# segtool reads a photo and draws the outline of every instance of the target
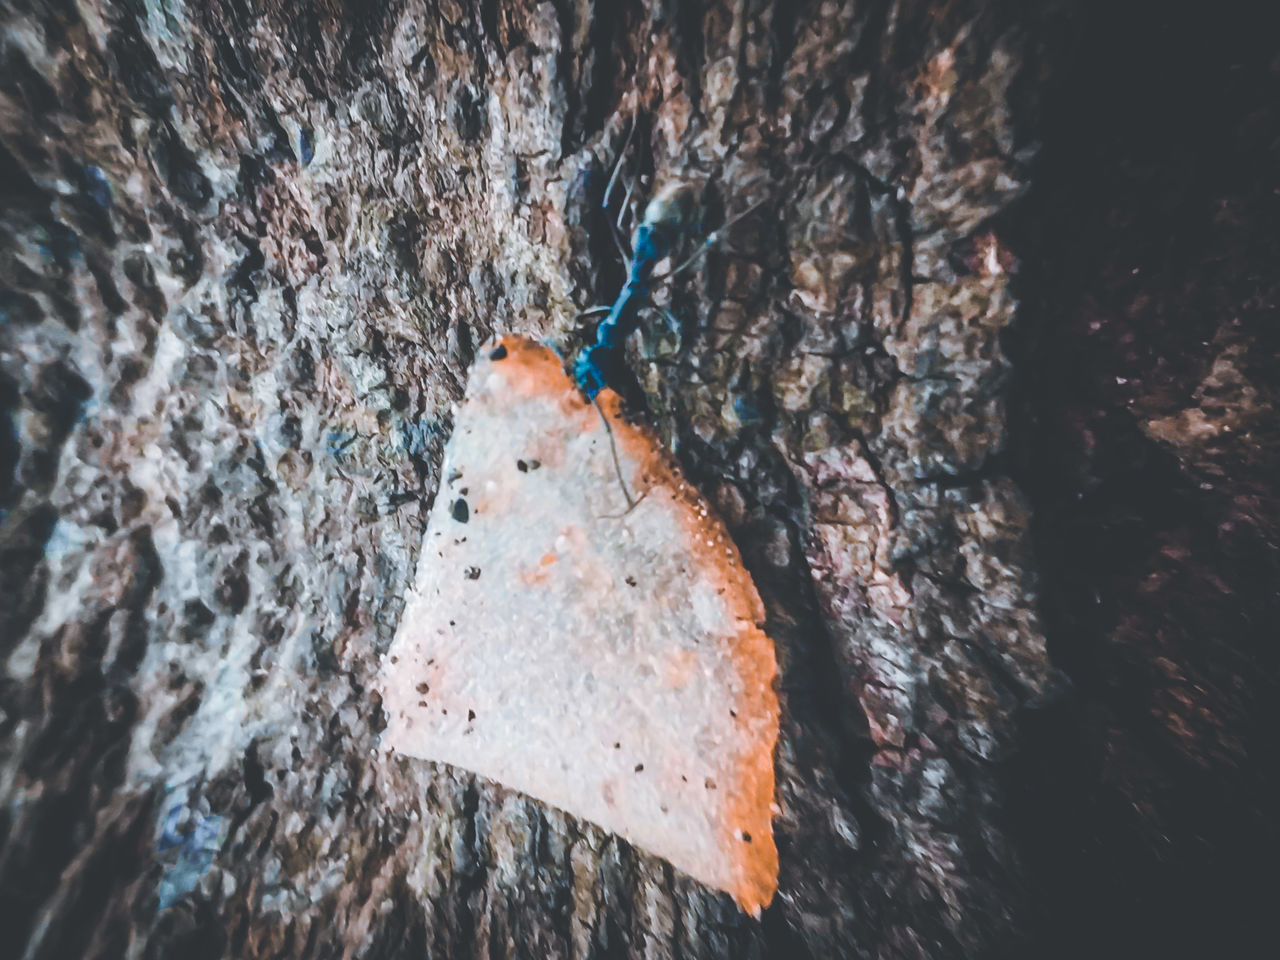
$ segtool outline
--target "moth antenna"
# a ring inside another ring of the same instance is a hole
[[[592,401],[600,416],[607,433],[612,458],[617,478],[627,504],[627,510],[617,516],[625,516],[633,510],[639,501],[632,498],[624,480],[612,428],[596,396],[592,396]]]
[[[646,489],[645,493],[641,494],[630,507],[620,513],[614,514],[600,514],[599,517],[607,519],[621,519],[627,517],[647,496],[648,492]]]

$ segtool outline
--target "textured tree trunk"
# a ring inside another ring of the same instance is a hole
[[[0,42],[0,404],[0,734],[0,956],[57,957],[1068,957],[1245,950],[1275,889],[1241,879],[1277,856],[1277,588],[1279,573],[1277,66],[1261,25],[1209,26],[1180,13],[977,0],[369,2],[12,0]],[[639,195],[676,178],[702,186],[711,221],[764,201],[703,263],[661,291],[682,329],[630,347],[648,418],[727,521],[765,601],[780,663],[779,895],[760,920],[616,837],[463,771],[382,755],[375,675],[402,611],[442,453],[475,347],[496,331],[525,332],[573,350],[586,334],[574,314],[615,294],[624,276],[599,203],[632,124],[627,166]]]

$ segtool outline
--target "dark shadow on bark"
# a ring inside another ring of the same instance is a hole
[[[1015,473],[1031,500],[1049,653],[1071,681],[1065,696],[1028,713],[1023,748],[1011,770],[1012,824],[1019,831],[1039,906],[1040,956],[1248,956],[1265,944],[1270,867],[1279,852],[1273,821],[1280,790],[1275,748],[1264,731],[1277,727],[1274,627],[1280,608],[1274,588],[1280,564],[1274,435],[1224,442],[1198,460],[1155,438],[1150,424],[1189,408],[1212,412],[1213,396],[1198,391],[1228,342],[1241,345],[1243,374],[1266,396],[1278,381],[1275,316],[1278,206],[1274,190],[1278,133],[1274,45],[1257,9],[1204,11],[1158,3],[1087,4],[1046,37],[1051,76],[1037,118],[1044,143],[1029,196],[1001,227],[1024,259],[1019,284],[1022,324],[1008,343],[1019,373],[1011,403]]]

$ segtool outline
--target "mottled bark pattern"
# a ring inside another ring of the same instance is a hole
[[[1191,151],[1139,157],[1122,115],[1101,136],[1070,107],[1079,90],[1099,112],[1134,77],[1093,70],[1151,46],[1137,17],[1112,48],[1106,14],[1010,0],[370,2],[11,0],[0,12],[0,505],[0,913],[4,955],[33,957],[982,957],[1107,952],[1079,921],[1096,915],[1131,924],[1113,949],[1143,952],[1141,884],[1177,894],[1188,915],[1162,945],[1174,953],[1192,928],[1189,890],[1230,897],[1216,880],[1274,852],[1275,754],[1256,732],[1275,720],[1276,539],[1275,266],[1275,229],[1274,61],[1259,47],[1233,60],[1228,42],[1201,63],[1206,85],[1234,69],[1234,114],[1202,113],[1247,161],[1202,170]],[[497,330],[578,346],[575,311],[613,295],[624,277],[598,202],[633,117],[630,171],[702,186],[710,222],[764,200],[699,267],[658,292],[681,329],[654,321],[629,356],[649,418],[727,522],[764,597],[781,667],[779,895],[761,920],[602,831],[467,774],[380,754],[381,710],[371,682],[401,614],[451,417],[476,346]],[[1191,238],[1168,250],[1125,244],[1149,213],[1141,195]],[[1152,63],[1171,77],[1194,58],[1194,26],[1172,31],[1186,51]],[[1196,314],[1190,340],[1170,310]],[[1165,270],[1157,300],[1141,279]]]

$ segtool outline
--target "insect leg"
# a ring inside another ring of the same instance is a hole
[[[641,306],[650,308],[661,313],[666,323],[669,332],[677,338],[676,350],[679,350],[683,337],[683,325],[679,318],[668,308],[658,304],[650,297],[646,297]],[[658,362],[658,355],[649,351],[648,346],[648,336],[645,337],[646,342],[642,347],[642,358],[648,362]]]
[[[661,277],[654,280],[654,283],[667,281],[683,272],[694,264],[725,236],[729,228],[763,205],[767,201],[761,200],[747,208],[727,221],[706,237],[691,256]]]
[[[637,125],[634,118],[616,161],[605,191],[602,205],[607,209],[610,198],[620,172],[624,159]]]
[[[628,186],[616,222],[609,217],[611,233],[616,246],[628,272],[631,268],[631,259],[621,225],[626,213],[634,183],[634,179]],[[602,200],[602,207],[608,219],[610,199],[625,160],[627,150],[634,135],[637,124],[634,118],[616,161]]]
[[[636,181],[632,179],[628,183],[616,220],[609,220],[612,235],[616,246],[628,273],[632,270],[632,257],[628,254],[625,236],[622,226],[628,212],[632,194]]]

